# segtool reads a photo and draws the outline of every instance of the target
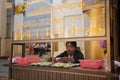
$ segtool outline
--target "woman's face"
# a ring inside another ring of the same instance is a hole
[[[72,43],[68,43],[66,46],[66,49],[69,55],[70,53],[71,55],[75,53],[73,52],[77,49],[72,45],[70,44]]]

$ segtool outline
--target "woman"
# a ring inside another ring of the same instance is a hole
[[[34,50],[32,46],[29,46],[28,49],[28,51],[30,55],[34,54]]]
[[[80,58],[81,59],[84,59],[84,57],[82,53],[78,50],[77,49],[77,43],[74,41],[70,41],[66,42],[66,51],[63,52],[55,57],[56,58],[52,60],[55,62],[59,61],[58,60],[58,58],[60,62],[68,62],[75,63],[79,63]]]

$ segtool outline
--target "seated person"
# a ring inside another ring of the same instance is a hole
[[[34,54],[34,50],[32,46],[29,46],[28,49],[29,54]]]
[[[47,45],[44,44],[46,43],[34,43],[32,46],[34,50],[34,54],[36,54],[40,56],[40,57],[45,54]]]
[[[40,58],[44,53],[45,55],[46,50],[45,49],[45,45],[46,44],[42,43],[41,42],[39,50],[40,54],[39,53]]]
[[[34,50],[34,54],[38,54],[40,49],[40,47],[39,43],[34,43],[32,46]]]
[[[77,43],[74,41],[69,41],[67,42],[66,43],[66,51],[65,51],[58,55],[53,59],[53,62],[57,62],[57,60],[55,59],[60,58],[61,60],[61,62],[68,62],[75,63],[79,63],[80,58],[81,59],[84,59],[84,57],[82,53],[78,50],[77,49]]]

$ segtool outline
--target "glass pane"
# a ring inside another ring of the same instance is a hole
[[[22,56],[22,45],[13,45],[13,57],[18,57]]]
[[[34,43],[26,43],[25,54],[26,58],[28,56],[37,56],[41,57],[41,61],[50,61],[51,57],[51,43],[47,42],[42,43],[38,42]]]
[[[48,1],[44,0],[46,1],[42,0],[15,0],[15,9],[14,24],[14,40],[31,40],[46,39],[50,39],[51,37],[51,12],[50,13],[51,5],[51,1],[47,0]]]
[[[13,36],[14,40],[35,40],[44,39],[63,38],[82,37],[101,36],[105,36],[105,0],[15,0],[15,6],[14,25],[14,32]]]
[[[106,40],[100,40],[102,41],[97,40],[99,41],[76,41],[77,43],[77,50],[80,50],[83,54],[85,59],[104,59],[105,58],[105,54],[107,53],[106,45],[107,47]],[[51,57],[55,57],[61,53],[65,51],[66,51],[66,42],[57,42],[53,43],[53,44],[51,48],[53,53],[52,54],[53,56]]]
[[[66,16],[64,18],[64,34],[65,32],[64,36],[67,37],[80,37],[84,36],[84,33],[83,28],[84,28],[82,24],[82,20],[83,20],[82,14],[78,15]]]
[[[62,42],[53,42],[49,43],[49,42],[42,43],[38,42],[34,43],[26,43],[25,54],[25,56],[37,56],[41,57],[41,61],[51,61],[51,58],[55,57],[61,53],[65,51],[66,51],[66,44],[67,40],[66,42],[60,41]],[[106,40],[100,40],[96,41],[76,41],[77,45],[77,50],[80,50],[84,56],[85,59],[104,59],[106,54],[107,54],[107,50],[106,46],[107,46]],[[19,53],[22,53],[20,52],[16,54],[18,55],[16,56],[19,56]],[[16,46],[14,50],[17,50],[18,52],[18,49],[16,49]]]
[[[84,12],[84,36],[105,36],[105,8],[93,8],[95,9],[88,10]]]

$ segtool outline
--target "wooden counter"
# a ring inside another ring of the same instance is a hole
[[[3,78],[5,78],[8,77],[9,69],[8,67],[4,66],[4,64],[9,64],[9,62],[7,58],[8,57],[0,57],[0,80],[7,80]]]
[[[0,56],[0,59],[8,59],[10,57],[8,56]]]
[[[104,70],[100,69],[97,70],[93,69],[83,69],[79,67],[74,68],[70,69],[55,68],[47,67],[42,67],[28,66],[24,66],[12,65],[10,68],[11,71],[10,78],[16,80],[118,80],[118,74],[114,74],[109,72],[105,72]]]

